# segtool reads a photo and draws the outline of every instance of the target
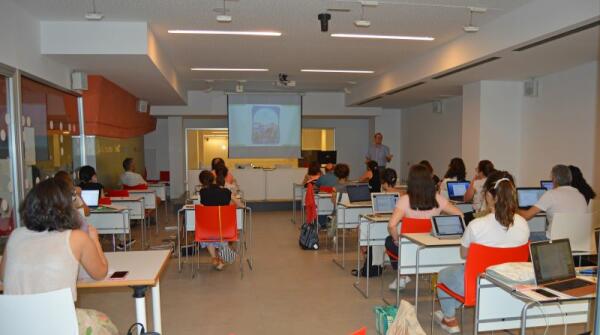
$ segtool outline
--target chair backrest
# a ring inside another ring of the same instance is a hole
[[[400,234],[413,233],[427,233],[431,232],[432,226],[431,219],[403,218],[401,223]]]
[[[549,227],[550,237],[551,240],[566,238],[568,238],[570,242],[572,251],[575,253],[596,253],[596,249],[593,228],[593,213],[555,213]]]
[[[0,237],[2,237],[9,236],[14,229],[15,229],[14,216],[14,212],[11,208],[8,216],[4,218],[0,218]]]
[[[98,204],[101,205],[112,205],[112,200],[108,197],[102,197],[101,199],[100,197]]]
[[[366,327],[363,327],[358,330],[352,333],[351,335],[365,335],[367,334],[366,329]]]
[[[23,295],[0,295],[0,334],[52,334],[79,335],[78,326],[75,308],[71,291],[68,287],[64,289],[39,294]]]
[[[213,206],[195,205],[195,242],[230,242],[238,240],[238,236],[236,212],[236,205],[218,206]]]
[[[328,186],[320,186],[319,188],[319,192],[328,193],[332,193],[334,191],[334,187]]]
[[[107,191],[108,197],[129,197],[129,192],[126,190],[109,190]]]
[[[160,181],[167,182],[171,181],[170,180],[170,171],[160,171],[159,174]]]
[[[146,190],[148,189],[148,185],[146,184],[140,184],[132,186],[127,185],[123,185],[123,189],[126,190]]]
[[[465,264],[464,283],[464,289],[465,307],[475,306],[477,290],[476,291],[478,276],[482,273],[489,267],[495,265],[512,262],[527,262],[529,258],[529,242],[521,246],[506,248],[490,247],[481,245],[473,242],[469,247],[468,253]]]

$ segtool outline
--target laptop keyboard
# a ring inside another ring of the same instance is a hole
[[[561,292],[567,290],[579,288],[594,285],[593,283],[580,279],[574,279],[572,280],[544,285],[545,287]]]

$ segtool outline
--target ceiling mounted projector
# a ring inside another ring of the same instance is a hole
[[[475,33],[479,31],[481,29],[477,26],[469,25],[463,27],[463,30],[468,33]]]
[[[229,15],[218,15],[216,18],[217,22],[224,23],[228,23],[232,21],[232,17]]]
[[[355,26],[358,27],[370,27],[371,23],[371,22],[367,20],[361,20],[363,19],[354,21]]]

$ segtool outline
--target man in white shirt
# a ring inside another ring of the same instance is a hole
[[[136,167],[135,162],[132,158],[126,158],[123,162],[123,167],[125,171],[120,177],[121,184],[127,186],[131,187],[139,185],[147,185],[147,183],[141,175],[135,172]]]
[[[570,169],[565,165],[557,165],[552,168],[552,173],[553,189],[545,192],[536,204],[527,210],[521,210],[520,213],[526,220],[529,220],[542,211],[546,212],[547,219],[549,223],[548,232],[543,236],[538,236],[532,233],[532,240],[539,240],[545,237],[549,238],[549,232],[552,225],[553,219],[555,213],[586,213],[588,208],[586,201],[582,194],[575,188],[571,186],[572,176]]]

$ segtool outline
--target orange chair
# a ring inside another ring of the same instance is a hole
[[[112,205],[112,200],[108,197],[102,197],[104,198],[100,198],[98,204],[102,206],[103,205],[107,205],[105,206]]]
[[[488,267],[495,265],[512,262],[527,262],[529,258],[529,242],[521,246],[508,248],[489,247],[475,243],[470,244],[465,264],[464,281],[464,296],[453,291],[443,283],[437,283],[436,288],[443,291],[461,303],[461,326],[464,330],[464,307],[475,307],[477,299],[477,284],[480,274],[484,273]],[[434,313],[435,303],[437,296],[437,289],[432,300],[432,309],[431,334],[433,334]]]
[[[236,214],[236,205],[216,206],[195,205],[195,233],[194,238],[196,243],[205,242],[235,242],[239,241]],[[240,270],[242,270],[242,257],[240,254]],[[197,252],[198,258],[198,269],[200,263],[199,252]],[[239,248],[242,252],[244,248]]]
[[[352,333],[351,335],[365,335],[367,334],[366,329],[366,327],[364,327]]]
[[[140,184],[132,186],[127,185],[123,185],[123,189],[126,190],[146,190],[148,189],[148,185],[146,184]]]
[[[333,193],[334,189],[334,187],[328,186],[320,186],[319,188],[319,192],[326,193]]]
[[[108,197],[129,197],[129,192],[126,190],[107,190]]]

